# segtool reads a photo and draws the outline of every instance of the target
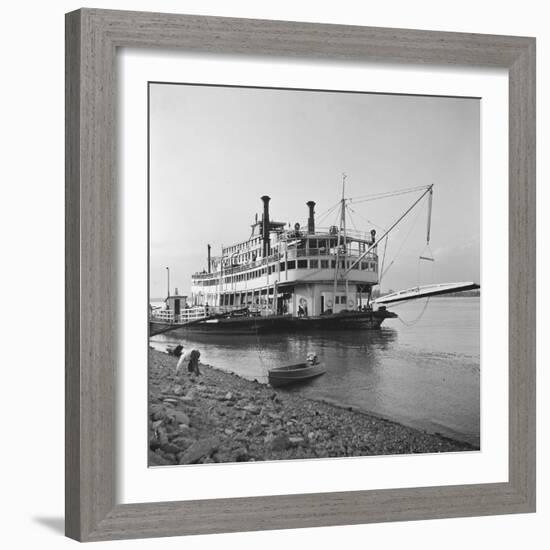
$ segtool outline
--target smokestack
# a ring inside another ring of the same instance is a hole
[[[309,201],[305,204],[309,207],[308,228],[308,233],[310,234],[314,234],[315,232],[315,224],[314,211],[314,207],[316,203],[313,201]]]
[[[263,225],[262,229],[263,243],[263,256],[266,257],[269,255],[269,232],[270,228],[269,211],[269,206],[270,196],[265,195],[260,198],[263,202],[264,207],[263,216]]]
[[[208,254],[207,252],[208,272],[210,275],[211,271],[211,246],[209,243],[207,246]]]

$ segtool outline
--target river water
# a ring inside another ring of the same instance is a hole
[[[174,332],[153,337],[149,345],[164,351],[168,344],[178,343],[200,349],[202,362],[262,382],[267,382],[267,371],[269,367],[302,362],[309,351],[315,352],[327,369],[327,373],[305,385],[284,390],[358,409],[430,432],[435,432],[477,445],[480,441],[480,298],[439,297],[424,301],[415,301],[387,308],[397,313],[400,319],[387,319],[380,330],[329,331],[306,334],[278,334],[255,336],[224,336]]]

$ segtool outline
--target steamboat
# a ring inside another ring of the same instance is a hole
[[[270,196],[262,196],[263,214],[252,223],[248,239],[223,248],[218,256],[211,255],[211,246],[207,244],[207,267],[203,271],[192,274],[191,296],[171,296],[169,287],[165,309],[150,310],[150,335],[177,329],[214,333],[233,334],[290,331],[353,329],[378,329],[385,319],[398,317],[373,297],[373,288],[380,283],[381,269],[378,251],[380,244],[417,204],[425,198],[429,201],[427,229],[427,242],[429,246],[433,185],[420,188],[421,196],[378,238],[375,228],[365,233],[347,227],[346,213],[351,199],[346,199],[344,176],[341,201],[334,207],[339,207],[339,223],[325,228],[316,228],[315,201],[307,202],[307,226],[303,227],[297,222],[293,227],[270,218]],[[476,284],[468,282],[418,287],[399,293],[395,300],[385,298],[385,303],[477,288]],[[433,261],[431,257],[420,257],[424,260]]]

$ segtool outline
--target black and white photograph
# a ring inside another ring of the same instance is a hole
[[[480,451],[480,274],[481,196],[480,99],[475,97],[444,97],[319,90],[262,88],[168,82],[148,83],[149,317],[149,466],[340,458],[390,455],[471,452]]]

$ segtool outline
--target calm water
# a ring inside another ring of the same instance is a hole
[[[234,372],[251,379],[267,383],[267,369],[272,366],[294,363],[304,360],[308,352],[314,351],[327,368],[327,373],[304,386],[286,390],[356,408],[398,421],[406,425],[442,434],[479,445],[480,419],[480,298],[431,298],[421,319],[412,324],[422,312],[425,302],[413,302],[390,307],[402,318],[386,320],[381,330],[322,332],[303,334],[248,336],[215,336],[174,333],[153,337],[150,345],[163,351],[168,343],[180,342],[186,347],[196,347],[201,350],[201,360],[218,368]]]

